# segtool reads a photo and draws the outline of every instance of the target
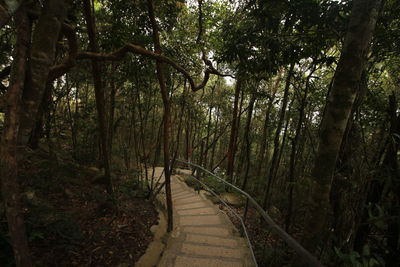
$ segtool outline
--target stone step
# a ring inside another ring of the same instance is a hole
[[[199,245],[195,244],[183,243],[181,248],[181,252],[191,255],[198,255],[205,256],[222,257],[227,258],[240,259],[243,257],[243,253],[240,249],[210,246]]]
[[[216,210],[210,207],[205,207],[207,208],[196,208],[192,209],[180,210],[177,211],[178,215],[213,215],[217,214]]]
[[[175,207],[176,210],[189,209],[196,208],[207,207],[208,205],[204,202],[203,201],[201,202],[186,204],[176,204]]]
[[[216,225],[221,224],[221,220],[219,216],[215,215],[207,215],[199,216],[195,215],[197,216],[180,216],[179,221],[181,226],[189,226],[208,225]]]
[[[193,195],[193,192],[187,191],[185,190],[178,193],[174,194],[173,195],[174,199],[176,196],[177,198],[185,196]]]
[[[159,263],[158,267],[236,267],[249,266],[247,263],[247,250],[242,246],[241,239],[234,235],[234,229],[231,224],[226,224],[227,217],[216,207],[184,183],[179,181],[179,177],[173,176],[171,179],[171,185],[174,217],[176,224],[167,248],[164,252],[163,257]],[[156,168],[161,173],[161,168]]]
[[[243,265],[242,263],[235,261],[230,261],[218,259],[202,258],[191,257],[185,256],[177,256],[174,266],[177,267],[230,267],[242,267]]]
[[[186,237],[186,241],[194,243],[197,243],[211,245],[228,247],[232,248],[236,248],[238,247],[238,243],[235,239],[229,238],[225,238],[209,236],[205,235],[193,234],[187,234]]]
[[[190,233],[200,234],[214,236],[219,236],[224,237],[229,236],[230,232],[227,228],[219,227],[213,227],[209,226],[205,227],[197,226],[187,226],[182,229],[183,232]]]
[[[190,197],[196,196],[195,194],[188,192],[186,193],[185,193],[177,195],[172,195],[172,198],[175,199],[182,199]]]
[[[192,195],[192,196],[184,198],[174,199],[173,200],[175,204],[180,204],[196,202],[202,201],[202,198],[200,196]]]
[[[176,190],[172,189],[171,190],[171,195],[174,196],[178,194],[180,194],[186,192],[187,192],[187,190],[181,189]]]

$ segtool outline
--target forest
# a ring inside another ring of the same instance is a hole
[[[193,163],[209,171],[191,171],[194,177],[214,189],[216,195],[233,194],[232,190],[211,178],[214,174],[251,196],[277,225],[318,262],[315,266],[400,266],[400,176],[398,159],[400,146],[400,2],[395,0],[41,0],[0,0],[0,255],[0,266],[134,266],[154,238],[150,227],[158,224],[160,199],[164,204],[167,236],[182,220],[176,218],[173,181],[177,178],[175,168],[189,169]],[[280,238],[248,202],[233,209],[246,217],[249,239],[258,266],[312,266],[291,244]],[[184,183],[200,192],[206,189],[187,179]],[[163,167],[163,181],[155,175],[156,168]],[[238,222],[231,218],[238,229]]]

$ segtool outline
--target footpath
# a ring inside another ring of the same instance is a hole
[[[250,256],[250,252],[243,238],[241,238],[238,232],[225,214],[221,211],[210,201],[205,197],[203,193],[198,193],[184,183],[182,175],[177,174],[171,177],[171,185],[173,205],[174,223],[174,228],[169,236],[162,256],[157,266],[164,267],[183,267],[187,266],[194,267],[230,267],[253,266]],[[156,177],[160,177],[163,169],[158,167],[155,174]],[[165,199],[165,193],[160,195],[160,200]],[[177,170],[182,174],[186,170]]]

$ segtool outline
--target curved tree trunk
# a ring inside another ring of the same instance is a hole
[[[167,210],[168,219],[167,226],[167,231],[171,232],[173,228],[173,223],[172,202],[171,191],[170,176],[171,178],[170,159],[169,144],[170,132],[170,101],[167,88],[166,87],[165,78],[163,70],[161,61],[157,60],[156,65],[157,75],[159,82],[160,87],[164,108],[163,140],[164,167],[165,183],[166,194]],[[152,0],[148,0],[148,4],[149,16],[152,26],[153,32],[153,40],[155,48],[155,53],[161,54],[161,47],[159,37],[158,26],[156,21],[154,12],[154,8]]]
[[[329,196],[334,172],[338,155],[343,137],[356,95],[361,76],[366,60],[367,54],[377,19],[380,0],[355,0],[353,4],[348,30],[343,47],[341,56],[336,70],[335,77],[326,108],[321,129],[318,149],[312,173],[313,181],[311,195],[310,207],[305,222],[305,227],[304,244],[311,252],[316,250],[324,232],[330,211]]]

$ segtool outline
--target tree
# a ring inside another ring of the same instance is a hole
[[[96,104],[98,114],[99,130],[100,139],[101,147],[102,163],[104,167],[107,192],[112,196],[113,190],[110,169],[110,161],[109,148],[107,139],[107,135],[106,116],[104,95],[103,84],[101,78],[101,68],[100,64],[96,59],[92,59],[92,73],[94,84],[95,90]],[[83,3],[84,5],[84,9],[85,19],[87,24],[87,28],[89,39],[89,44],[91,52],[99,52],[99,48],[96,37],[95,24],[94,18],[91,13],[91,6],[89,0],[85,0]]]
[[[173,230],[173,217],[172,208],[171,185],[171,173],[170,150],[169,152],[170,146],[170,105],[168,93],[166,86],[165,78],[163,70],[163,65],[161,61],[157,60],[156,63],[157,77],[158,79],[164,106],[163,127],[163,143],[164,165],[165,186],[166,194],[167,211],[168,217],[168,222],[167,231],[170,232]],[[156,54],[161,54],[161,47],[160,43],[158,26],[155,18],[153,2],[152,0],[148,0],[148,10],[153,32],[153,40]]]
[[[305,224],[304,246],[312,251],[315,251],[322,237],[330,211],[329,202],[329,193],[331,188],[332,180],[339,151],[343,136],[355,98],[361,78],[361,75],[365,65],[368,50],[377,19],[380,4],[380,0],[371,0],[365,1],[355,0],[353,4],[348,30],[336,71],[332,89],[330,93],[322,124],[319,141],[319,145],[312,173],[312,177],[311,200]]]
[[[6,96],[8,104],[5,111],[5,120],[0,149],[0,176],[2,184],[2,194],[6,209],[6,213],[11,240],[14,252],[15,262],[18,267],[32,266],[31,257],[27,239],[22,209],[18,179],[18,161],[17,157],[18,137],[20,121],[21,103],[22,94],[24,86],[24,81],[20,75],[24,76],[27,68],[26,59],[28,52],[28,46],[31,35],[31,23],[28,17],[26,7],[22,7],[18,12],[17,29],[17,42],[14,53],[15,57],[12,67],[10,81]]]

